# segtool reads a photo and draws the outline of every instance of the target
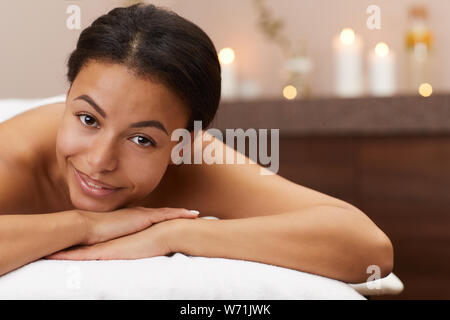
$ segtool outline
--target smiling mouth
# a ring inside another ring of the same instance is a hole
[[[91,178],[85,174],[75,169],[87,184],[92,187],[99,189],[108,189],[110,190],[119,189],[118,187],[114,187],[107,184],[101,182],[97,180],[95,180]]]
[[[91,187],[96,188],[94,189],[99,189],[114,190],[119,188],[110,188],[102,187],[96,184],[91,183],[91,182],[84,177],[83,176],[84,181]]]
[[[100,183],[95,180],[94,181],[84,174],[76,169],[76,168],[72,166],[78,183],[83,191],[90,196],[101,197],[109,195],[121,189],[120,187],[118,188],[107,185]]]

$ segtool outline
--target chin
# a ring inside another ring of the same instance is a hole
[[[91,200],[90,201],[84,198],[76,197],[78,196],[72,197],[72,194],[71,196],[71,200],[72,204],[76,209],[81,210],[87,211],[102,212],[108,212],[112,211],[117,210],[118,206],[111,205],[110,203],[108,204],[102,203],[99,201],[93,200],[95,199]]]
[[[91,205],[86,205],[73,203],[74,207],[78,210],[88,211],[99,212],[110,212],[116,210],[113,208],[106,208],[105,206]]]

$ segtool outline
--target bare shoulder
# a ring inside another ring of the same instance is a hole
[[[28,110],[0,123],[0,144],[1,148],[0,155],[0,159],[24,166],[32,167],[39,163],[40,158],[44,157],[44,153],[49,151],[56,138],[56,134],[62,117],[64,112],[65,103],[55,103],[41,106]]]
[[[45,204],[41,191],[46,188],[45,173],[45,163],[56,140],[56,134],[64,109],[64,103],[45,105],[31,109],[5,121],[0,124],[0,214],[27,213],[39,213],[46,209]]]

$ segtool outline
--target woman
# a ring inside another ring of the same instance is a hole
[[[40,258],[85,260],[98,259],[134,259],[180,252],[191,255],[249,260],[300,270],[352,283],[364,282],[368,277],[367,268],[372,265],[379,266],[381,278],[390,273],[393,266],[393,251],[391,241],[363,212],[346,202],[293,183],[277,175],[261,175],[259,164],[251,163],[231,165],[215,164],[173,164],[170,153],[178,142],[169,138],[176,129],[187,128],[194,140],[193,121],[200,120],[204,129],[209,126],[216,112],[220,98],[220,66],[213,43],[200,28],[172,12],[150,5],[135,5],[127,8],[117,8],[100,17],[81,33],[78,43],[68,62],[68,78],[70,85],[65,103],[42,106],[19,115],[0,125],[1,152],[0,167],[0,275]],[[203,215],[215,216],[221,220],[199,219],[187,209],[197,209]],[[218,142],[220,148],[230,148]]]

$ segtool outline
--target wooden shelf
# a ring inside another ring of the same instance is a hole
[[[377,98],[373,97],[351,98],[342,99],[338,98],[328,98],[304,100],[265,100],[222,102],[217,113],[216,117],[210,127],[217,128],[223,130],[227,128],[256,128],[276,128],[280,129],[280,135],[311,136],[356,136],[441,135],[450,135],[450,94],[441,94],[426,98],[418,96],[400,96]]]

